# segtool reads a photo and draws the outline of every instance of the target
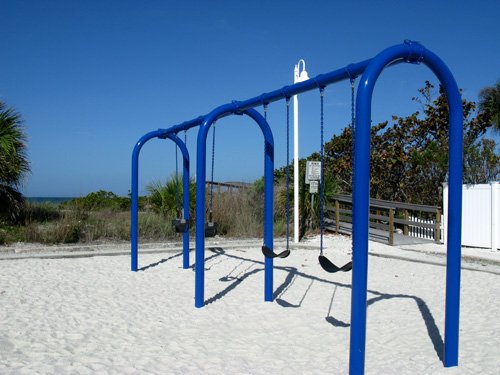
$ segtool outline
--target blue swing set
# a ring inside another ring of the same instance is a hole
[[[198,127],[196,176],[195,307],[200,308],[204,306],[205,217],[205,199],[207,135],[210,128],[217,119],[232,115],[245,115],[254,120],[261,129],[265,142],[264,177],[264,229],[263,250],[265,258],[264,285],[264,301],[273,301],[273,257],[285,257],[289,254],[275,254],[273,250],[273,198],[274,142],[271,129],[265,118],[254,108],[284,99],[288,101],[294,95],[317,89],[322,93],[326,86],[345,80],[361,76],[356,95],[356,128],[354,142],[353,188],[353,242],[350,353],[349,368],[350,374],[363,374],[365,362],[367,299],[368,245],[371,101],[375,84],[384,68],[401,63],[424,64],[435,74],[445,91],[449,109],[449,141],[448,200],[449,204],[446,279],[444,353],[444,367],[458,366],[459,306],[460,300],[462,177],[463,122],[462,102],[459,90],[453,75],[443,61],[435,54],[417,42],[405,41],[404,43],[387,48],[374,57],[315,77],[244,101],[237,101],[219,106],[206,115],[173,126],[167,129],[159,129],[146,134],[135,145],[132,156],[131,261],[131,271],[138,271],[138,161],[141,148],[148,140],[156,138],[173,140],[183,155],[183,219],[187,224],[183,236],[183,268],[189,268],[189,155],[185,143],[177,136],[179,132]],[[347,271],[350,265],[338,267],[321,254],[319,262],[329,272]]]

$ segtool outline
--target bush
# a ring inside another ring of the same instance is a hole
[[[85,212],[77,210],[65,210],[60,212],[60,216],[57,220],[40,222],[34,221],[27,221],[21,232],[22,232],[23,241],[30,242],[51,244],[62,243],[75,243],[82,240],[82,231],[84,226],[84,222],[87,216]]]
[[[0,245],[3,245],[8,244],[14,242],[22,241],[23,240],[22,227],[18,226],[14,226],[8,225],[4,223],[0,223]]]
[[[130,213],[125,211],[124,212],[108,211],[107,210],[90,213],[89,217],[85,222],[82,232],[83,241],[88,242],[104,239],[126,241],[130,240]]]
[[[23,211],[23,222],[43,222],[56,220],[61,217],[61,213],[57,205],[48,202],[42,203],[34,203],[26,202]]]
[[[171,223],[172,217],[169,218],[154,212],[140,212],[138,218],[139,238],[142,240],[162,240],[172,238],[176,235],[172,227]]]
[[[175,217],[178,215],[177,211],[183,207],[183,196],[182,175],[177,180],[175,175],[164,183],[157,181],[151,183],[146,187],[149,194],[148,199],[149,203],[156,212]],[[193,179],[191,179],[189,191],[190,195],[190,212],[194,214],[195,206],[195,201],[196,187]]]
[[[213,202],[213,220],[218,224],[218,234],[222,235],[241,236],[255,236],[263,233],[253,209],[253,203],[249,198],[249,194],[246,192],[231,193],[227,192],[214,193]]]
[[[117,210],[129,210],[131,205],[131,201],[129,197],[120,197],[110,191],[98,190],[100,191],[89,193],[87,196],[78,198],[62,203],[60,207],[67,208],[76,208],[89,211],[94,211],[106,209]]]
[[[218,232],[220,235],[241,236],[255,236],[260,237],[263,235],[264,219],[264,186],[263,179],[259,179],[251,188],[245,189],[241,189],[231,192],[224,192],[214,193],[213,200],[213,216],[214,220],[218,225]],[[209,196],[205,201],[209,202]],[[275,201],[277,196],[275,191]]]

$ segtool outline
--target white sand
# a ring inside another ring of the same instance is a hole
[[[290,257],[275,261],[275,286],[278,296],[274,303],[263,302],[263,261],[258,240],[241,243],[220,240],[211,243],[224,251],[206,251],[205,296],[209,303],[202,309],[194,309],[194,271],[181,269],[181,257],[168,246],[150,245],[141,248],[159,252],[139,255],[140,267],[152,266],[141,272],[131,273],[129,255],[62,258],[58,259],[42,258],[47,254],[75,254],[129,251],[127,244],[73,248],[36,246],[21,245],[2,249],[0,265],[0,374],[132,374],[141,373],[164,374],[342,374],[348,373],[351,273],[327,274],[319,266],[317,260],[318,251],[303,245],[294,249]],[[500,255],[493,253],[465,263],[462,275],[459,367],[445,369],[440,359],[443,344],[445,279],[443,245],[408,246],[405,250],[370,242],[369,281],[366,362],[366,374],[499,374],[500,365]],[[329,236],[326,241],[326,256],[340,264],[350,259],[350,238]],[[318,243],[316,238],[309,241],[309,246]],[[31,258],[19,259],[20,254]]]

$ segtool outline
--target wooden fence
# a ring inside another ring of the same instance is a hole
[[[409,227],[414,227],[432,230],[434,242],[441,243],[441,212],[439,207],[434,206],[420,205],[375,199],[370,199],[369,227],[376,230],[370,232],[370,236],[381,238],[388,241],[390,245],[394,245],[394,235],[398,227],[403,235],[409,235]],[[334,205],[325,207],[325,222],[328,229],[337,232],[352,232],[352,197],[349,195],[336,195],[333,199]],[[430,223],[420,219],[424,217],[432,222]]]
[[[231,193],[240,191],[243,189],[247,189],[253,186],[253,184],[246,183],[240,182],[215,182],[214,180],[213,184],[215,193],[227,192]],[[206,183],[206,189],[209,190],[211,189],[212,182],[208,181]]]

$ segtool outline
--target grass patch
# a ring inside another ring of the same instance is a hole
[[[26,203],[22,222],[18,224],[0,223],[0,244],[7,244],[15,242],[25,242],[49,244],[106,241],[130,241],[130,198],[118,197],[112,193],[100,191],[59,205],[44,203]],[[218,235],[236,237],[262,237],[264,224],[263,187],[257,183],[253,188],[214,193],[213,202],[213,219],[218,225]],[[139,207],[138,227],[140,241],[162,241],[179,239],[180,235],[173,230],[171,222],[176,216],[175,209],[160,209],[146,197],[142,197]],[[283,201],[283,188],[278,185],[275,191],[275,236],[282,236],[286,233],[285,212]],[[192,204],[190,232],[194,235],[195,210]]]

